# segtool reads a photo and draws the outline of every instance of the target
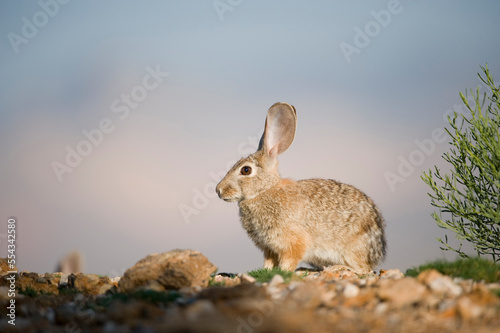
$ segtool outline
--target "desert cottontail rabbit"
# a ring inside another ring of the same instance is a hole
[[[384,221],[380,212],[371,199],[353,186],[326,179],[311,179],[295,181],[281,178],[278,172],[278,155],[287,150],[294,138],[297,119],[295,107],[285,103],[275,103],[268,111],[264,132],[257,152],[237,162],[215,188],[219,197],[226,201],[237,201],[242,225],[256,245],[264,252],[264,268],[277,267],[288,270],[294,270],[301,260],[318,267],[340,264],[348,266],[359,272],[370,271],[381,262],[385,254],[386,243],[384,231]]]

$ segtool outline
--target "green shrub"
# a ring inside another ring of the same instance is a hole
[[[465,241],[472,244],[478,255],[490,255],[495,262],[500,260],[500,111],[500,93],[487,67],[481,67],[486,77],[477,74],[492,92],[485,93],[482,98],[478,88],[475,93],[471,90],[474,100],[474,105],[470,104],[467,98],[461,92],[460,96],[471,115],[458,115],[455,111],[453,117],[448,117],[451,129],[446,129],[451,138],[452,149],[443,155],[443,159],[451,165],[451,174],[442,174],[438,168],[423,173],[422,180],[431,187],[433,194],[429,193],[431,204],[440,210],[439,214],[435,211],[432,216],[439,227],[452,231],[461,242]],[[444,240],[438,239],[444,246],[440,249],[456,251],[461,257],[468,257],[462,250],[462,242],[457,249],[448,244],[447,235]],[[489,102],[485,108],[485,101]]]

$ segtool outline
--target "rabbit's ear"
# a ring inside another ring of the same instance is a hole
[[[268,156],[275,157],[288,149],[294,138],[297,120],[296,111],[294,107],[286,103],[274,103],[268,111],[266,120],[264,133],[260,141],[259,150],[264,149]]]

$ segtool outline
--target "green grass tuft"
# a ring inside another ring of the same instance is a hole
[[[469,259],[461,259],[451,262],[443,260],[439,260],[427,263],[423,265],[413,268],[407,270],[405,275],[415,277],[425,270],[431,269],[435,269],[441,273],[453,277],[459,277],[465,279],[472,279],[476,281],[480,281],[483,280],[488,283],[496,282],[500,280],[500,265],[488,260],[479,258],[473,258]]]
[[[59,288],[59,295],[75,295],[80,293],[80,291],[78,289],[74,288],[65,287],[63,288]]]
[[[18,293],[24,295],[28,297],[35,297],[39,296],[39,294],[32,286],[28,286],[24,289],[20,289]],[[42,294],[41,292],[40,295]]]
[[[279,268],[274,268],[270,269],[262,268],[263,269],[258,269],[248,272],[247,274],[253,277],[258,281],[256,282],[262,282],[260,283],[268,282],[277,274],[281,275],[284,278],[285,282],[289,282],[292,278],[294,274],[292,271],[283,270]]]
[[[226,281],[215,281],[215,278],[213,277],[211,277],[209,281],[209,286],[212,287],[224,287],[226,285]]]
[[[130,294],[118,293],[107,295],[99,299],[96,303],[96,305],[105,307],[109,305],[116,300],[120,301],[124,303],[133,300],[142,300],[148,302],[157,304],[162,303],[164,304],[172,302],[182,296],[177,291],[163,291],[163,292],[151,290],[139,290]]]

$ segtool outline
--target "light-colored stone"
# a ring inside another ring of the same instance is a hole
[[[277,274],[273,276],[273,277],[266,286],[266,290],[269,295],[273,300],[277,300],[280,299],[286,295],[286,288],[284,284],[285,280],[284,279],[281,275]]]
[[[421,301],[427,289],[414,278],[407,277],[407,278],[395,280],[389,279],[380,280],[379,289],[377,292],[378,297],[383,301],[389,302],[397,308],[417,303],[417,302]]]
[[[360,291],[359,287],[358,287],[355,285],[350,283],[346,285],[343,291],[343,296],[347,298],[352,298],[358,296]]]
[[[381,269],[380,272],[380,278],[383,279],[399,279],[404,278],[404,274],[398,269],[393,269],[385,270]]]
[[[120,282],[121,277],[113,277],[115,278],[110,278],[110,282],[115,285],[118,285],[119,280]]]
[[[176,290],[183,287],[196,286],[208,286],[211,274],[218,269],[204,256],[200,252],[191,250],[174,250],[165,253],[149,255],[138,262],[132,268],[128,269],[118,283],[118,290],[121,292],[129,292],[137,288],[146,286],[155,280],[167,290],[172,289]]]
[[[299,308],[304,309],[314,309],[318,307],[322,302],[322,296],[324,289],[319,281],[309,281],[298,286],[292,291],[286,299],[291,307]]]
[[[482,314],[483,310],[482,306],[474,302],[469,296],[464,296],[466,297],[461,297],[457,302],[457,308],[460,315],[464,320],[470,320],[478,318]]]
[[[237,284],[241,283],[239,276],[235,276],[233,277],[229,276],[225,276],[217,274],[213,278],[212,283],[216,283],[220,284],[225,287],[237,285]]]
[[[156,280],[151,280],[150,282],[144,285],[138,287],[134,290],[149,291],[163,292],[165,291],[165,287]]]
[[[374,310],[375,306],[379,304],[378,298],[376,295],[375,288],[363,288],[359,290],[357,295],[348,299],[347,297],[343,304],[343,305],[347,307],[359,307],[359,308],[363,307],[369,310]]]
[[[333,289],[327,289],[326,291],[321,294],[321,303],[325,305],[328,305],[332,300],[334,298],[337,296],[337,292]]]
[[[81,292],[86,294],[97,295],[103,294],[111,288],[113,287],[113,285],[108,277],[101,277],[95,274],[86,274],[80,273],[76,275],[74,282],[74,288]]]
[[[69,277],[70,273],[61,273],[61,277],[59,281],[59,287],[65,287],[67,286],[69,281]]]
[[[494,315],[498,316],[500,305],[500,298],[495,296],[485,285],[480,285],[473,291],[467,294],[460,296],[457,301],[457,309],[462,319],[467,320],[471,320],[479,318],[490,310],[492,310]]]
[[[277,274],[273,276],[273,277],[269,282],[269,286],[276,287],[274,286],[278,286],[284,283],[285,281],[283,277],[279,274]]]
[[[332,281],[342,279],[358,278],[358,274],[355,272],[350,268],[346,266],[340,265],[333,265],[335,266],[331,266],[325,267],[323,271],[319,272],[319,279],[325,281]]]
[[[256,281],[257,280],[253,277],[245,273],[242,273],[238,275],[242,283],[255,283]]]
[[[458,285],[454,283],[452,279],[448,276],[443,275],[436,270],[431,269],[423,272],[418,275],[417,279],[421,282],[428,286],[432,291],[448,297],[455,297],[459,296],[462,292],[462,288]]]

